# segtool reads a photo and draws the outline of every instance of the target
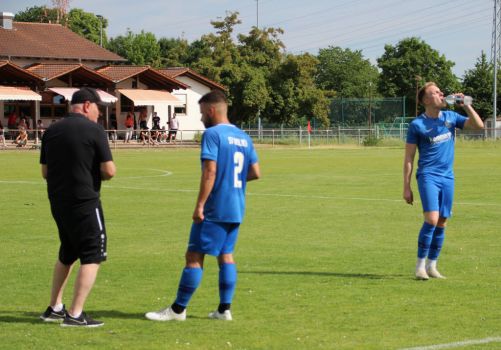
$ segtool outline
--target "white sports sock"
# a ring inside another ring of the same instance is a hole
[[[418,258],[417,261],[416,266],[416,270],[423,269],[425,268],[425,264],[426,260],[425,258]]]
[[[436,269],[437,264],[437,260],[428,260],[426,266],[427,269]]]
[[[51,306],[51,307],[55,312],[59,312],[62,311],[63,307],[63,306],[62,302],[61,304],[58,304],[54,306]]]

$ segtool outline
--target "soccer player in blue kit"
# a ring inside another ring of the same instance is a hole
[[[186,264],[182,273],[175,302],[171,306],[158,311],[146,313],[145,318],[156,321],[168,321],[173,320],[182,321],[186,320],[186,307],[202,279],[204,258],[206,254],[216,256],[219,264],[219,287],[220,303],[218,309],[209,314],[209,318],[231,321],[232,317],[230,309],[236,285],[237,273],[233,252],[237,239],[239,227],[244,215],[246,182],[260,178],[260,170],[257,156],[251,138],[244,132],[229,122],[227,115],[228,104],[225,96],[222,92],[215,90],[204,95],[199,101],[202,117],[202,121],[207,128],[202,137],[201,148],[202,173],[199,192],[192,218],[193,220],[186,257]]]
[[[443,94],[435,83],[429,81],[418,91],[418,102],[425,107],[425,112],[418,116],[410,123],[407,134],[403,172],[404,181],[403,190],[403,198],[409,204],[413,204],[413,193],[410,185],[416,149],[419,149],[418,167],[416,175],[424,216],[424,222],[419,233],[418,242],[418,254],[415,275],[418,280],[427,280],[431,277],[436,278],[446,278],[437,271],[437,262],[444,240],[447,219],[451,216],[454,190],[454,175],[453,171],[455,132],[455,128],[466,129],[482,129],[484,125],[480,117],[471,105],[460,104],[469,117],[465,117],[453,111],[447,110],[442,110],[446,105]],[[457,96],[464,96],[460,92]]]

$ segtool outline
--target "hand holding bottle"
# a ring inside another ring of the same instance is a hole
[[[460,105],[464,105],[466,106],[471,105],[473,100],[471,96],[465,96],[464,94],[460,93],[456,93],[454,94],[448,95],[445,99],[446,103],[450,105],[456,104]]]

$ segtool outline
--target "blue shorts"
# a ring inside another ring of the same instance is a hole
[[[198,252],[214,256],[218,256],[222,254],[228,254],[233,253],[238,235],[239,223],[235,223],[213,222],[204,220],[200,223],[193,223],[190,234],[188,249],[188,251]]]
[[[434,176],[426,175],[419,175],[417,178],[418,187],[424,212],[438,211],[440,217],[447,218],[452,215],[452,208],[454,192],[454,179]]]

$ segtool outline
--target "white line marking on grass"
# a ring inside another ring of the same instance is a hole
[[[312,199],[324,199],[347,200],[362,201],[401,202],[404,204],[404,200],[402,199],[373,198],[359,197],[349,197],[335,196],[313,195],[289,194],[280,194],[260,193],[256,193],[248,192],[249,195],[258,196],[266,196],[285,197],[289,198]],[[455,202],[454,205],[479,206],[493,206],[497,207],[501,206],[501,203],[481,203],[459,202]],[[420,203],[418,200],[413,203]]]
[[[173,173],[167,170],[153,169],[149,168],[145,168],[142,170],[149,170],[159,172],[162,174],[154,175],[132,176],[120,176],[116,178],[116,180],[125,179],[137,179],[154,177],[158,177],[169,176],[173,174]],[[121,168],[124,169],[128,169],[126,168]]]
[[[31,181],[13,180],[0,180],[0,183],[13,184],[31,184],[35,185],[46,184],[42,181]]]
[[[121,186],[111,185],[105,184],[101,186],[105,188],[116,189],[135,190],[142,191],[163,192],[172,192],[191,193],[195,193],[199,190],[191,189],[179,189],[171,188],[173,189],[165,188],[149,188],[139,187]]]
[[[321,195],[312,195],[290,194],[282,194],[260,193],[255,193],[249,192],[249,195],[257,196],[261,196],[284,197],[289,198],[312,199],[325,199],[348,200],[371,201],[378,201],[399,202],[403,202],[403,200],[398,199],[388,199],[374,198],[352,197],[329,196]]]
[[[448,349],[462,347],[471,345],[475,345],[492,343],[501,342],[501,337],[491,337],[487,338],[474,340],[469,340],[463,341],[444,344],[440,344],[427,346],[407,348],[401,349],[399,350],[427,350]]]
[[[350,197],[334,196],[299,194],[283,194],[246,192],[251,196],[276,197],[306,199],[346,200],[359,201],[369,201],[401,203],[405,205],[403,199],[374,198],[360,197]],[[152,188],[138,187],[122,186],[103,184],[103,188],[132,190],[162,192],[172,192],[191,193],[196,192],[199,190],[184,189]],[[484,203],[462,202],[457,202],[453,205],[476,206],[501,207],[501,203]],[[35,185],[46,184],[42,181],[0,180],[0,183],[13,184],[31,184]],[[169,176],[173,174],[172,172],[155,169],[148,169],[163,172],[162,174],[158,175],[130,177],[122,177],[127,179],[152,177]],[[415,201],[415,205],[419,203],[419,201]]]

